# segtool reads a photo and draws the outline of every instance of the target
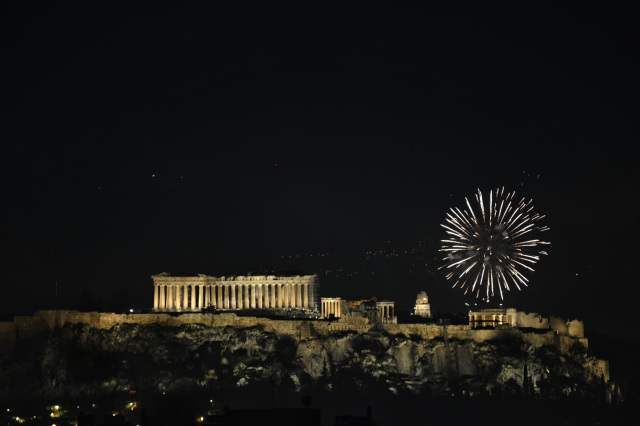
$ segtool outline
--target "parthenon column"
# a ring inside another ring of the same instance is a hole
[[[257,304],[259,309],[262,309],[263,307],[263,293],[262,284],[258,284],[257,287]]]
[[[251,309],[256,309],[258,306],[258,284],[251,284]]]
[[[308,289],[309,285],[307,284],[303,284],[303,303],[302,307],[304,308],[308,308],[309,306],[309,294]]]
[[[290,306],[291,308],[295,308],[296,306],[296,285],[294,284],[290,284]]]
[[[220,284],[217,285],[217,294],[216,298],[217,304],[218,309],[224,309],[223,288],[224,287],[221,282]]]
[[[159,290],[159,286],[155,285],[157,286],[154,286],[154,303],[153,307],[157,310],[158,309],[159,297],[158,298]]]
[[[196,302],[196,290],[197,286],[195,285],[191,285],[191,301],[190,306],[191,310],[195,310]]]
[[[230,286],[229,284],[230,294],[230,307],[231,309],[235,309],[237,307],[236,302],[236,286],[235,284],[231,284]]]
[[[295,307],[295,285],[293,284],[288,284],[288,307],[293,308]]]
[[[287,308],[288,306],[288,284],[282,284],[282,308]]]
[[[264,295],[264,305],[263,303],[264,308],[270,308],[270,293],[269,295],[270,289],[270,284],[266,283],[264,285],[263,283]]]
[[[287,307],[292,308],[294,307],[295,293],[295,289],[293,285],[294,284],[287,284]]]
[[[243,287],[243,295],[244,301],[243,305],[244,309],[249,309],[250,307],[250,301],[249,303],[250,297],[250,284],[245,284]]]
[[[302,285],[300,284],[295,284],[296,290],[296,308],[301,308],[302,306]]]
[[[166,287],[166,309],[171,309],[173,308],[172,303],[171,290],[172,286],[168,285]]]
[[[167,286],[161,285],[158,286],[159,290],[159,309],[163,310],[166,309],[165,296],[165,287]]]
[[[270,290],[270,306],[271,308],[275,308],[276,306],[276,296],[275,298],[276,290],[276,285],[272,283],[273,284],[269,284]]]
[[[283,284],[281,285],[282,297],[282,303],[281,307],[284,308],[288,307],[287,306],[288,288],[288,284]]]
[[[295,284],[291,284],[289,287],[291,291],[289,294],[289,305],[293,308],[297,307],[296,306],[296,286]]]

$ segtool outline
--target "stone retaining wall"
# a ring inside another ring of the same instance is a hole
[[[235,327],[244,328],[259,327],[268,332],[290,336],[299,340],[306,340],[347,331],[361,333],[368,333],[372,328],[367,319],[358,317],[346,317],[337,321],[315,320],[276,320],[267,318],[239,316],[233,313],[186,313],[178,315],[172,315],[165,313],[129,314],[48,310],[36,312],[32,317],[16,316],[13,322],[0,322],[0,348],[11,348],[17,339],[27,338],[51,331],[66,324],[87,324],[94,328],[109,329],[117,325],[128,324],[150,325],[155,324],[170,327],[178,327],[185,324],[200,324],[210,327]],[[472,340],[480,343],[488,340],[521,338],[535,347],[554,345],[563,352],[568,352],[576,343],[586,347],[588,343],[587,339],[558,334],[552,330],[545,333],[524,333],[513,327],[498,327],[494,329],[473,329],[467,325],[447,325],[448,339]],[[432,324],[385,324],[379,329],[393,335],[402,335],[406,337],[418,336],[422,339],[430,339],[443,338],[444,326]]]

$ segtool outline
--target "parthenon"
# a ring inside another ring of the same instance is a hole
[[[197,311],[210,306],[222,310],[251,310],[260,309],[271,310],[296,309],[314,311],[319,311],[318,275],[292,276],[254,276],[214,277],[201,274],[197,276],[175,277],[167,273],[152,276],[154,284],[154,311]]]

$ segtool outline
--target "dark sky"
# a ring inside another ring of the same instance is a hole
[[[637,337],[638,265],[638,112],[638,7],[566,1],[527,5],[458,3],[454,6],[396,6],[365,3],[263,4],[237,2],[179,3],[166,8],[150,3],[16,4],[2,7],[2,78],[1,153],[3,294],[0,310],[3,316],[54,307],[77,307],[89,293],[107,309],[116,294],[133,306],[151,306],[151,275],[157,273],[226,275],[295,270],[321,274],[321,295],[360,299],[372,295],[395,300],[398,310],[409,310],[419,290],[426,290],[436,311],[465,311],[461,297],[437,270],[445,213],[475,192],[504,186],[521,197],[533,198],[538,212],[547,215],[549,254],[538,263],[529,288],[508,296],[504,303],[523,310],[584,319],[588,330]]]

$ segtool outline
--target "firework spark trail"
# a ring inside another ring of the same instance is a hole
[[[514,285],[519,291],[522,286],[528,286],[528,280],[522,271],[534,271],[533,267],[540,259],[540,255],[548,255],[541,247],[550,244],[537,238],[537,234],[550,229],[538,223],[546,216],[535,213],[532,200],[514,201],[515,192],[506,192],[503,187],[488,193],[488,203],[479,188],[474,196],[478,206],[473,208],[468,198],[464,198],[468,209],[450,208],[446,215],[445,224],[441,224],[447,235],[447,239],[442,240],[442,246],[440,250],[448,254],[444,259],[447,263],[439,267],[448,269],[447,279],[454,281],[453,287],[459,286],[466,293],[470,291],[478,298],[482,290],[488,300],[497,288],[500,298],[504,299],[504,291],[510,291],[510,286]]]

